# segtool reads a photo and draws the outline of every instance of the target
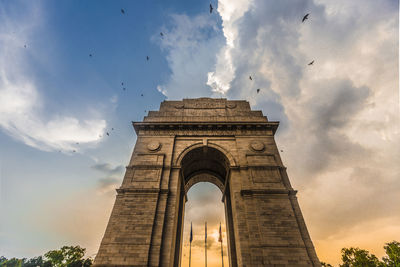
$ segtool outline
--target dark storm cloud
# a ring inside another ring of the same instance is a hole
[[[253,109],[261,109],[270,120],[278,120],[282,122],[276,136],[279,148],[285,147],[281,157],[287,165],[291,181],[300,191],[299,197],[311,234],[326,242],[332,240],[339,244],[363,229],[368,239],[377,238],[365,226],[389,218],[399,218],[400,210],[395,204],[400,201],[399,168],[395,162],[399,155],[398,129],[394,126],[398,121],[398,2],[373,0],[353,1],[340,0],[334,1],[291,0],[273,1],[255,0],[249,1],[219,0],[218,11],[221,16],[226,44],[217,55],[217,64],[210,70],[208,83],[213,91],[225,93],[228,98],[249,100]],[[187,209],[196,225],[204,225],[204,215],[213,217],[213,203],[220,200],[204,196],[201,206],[193,210]],[[382,233],[394,225],[383,225],[381,221],[372,227],[377,232]],[[301,20],[305,13],[310,13],[309,19],[302,24]],[[187,88],[182,86],[180,94],[185,95]],[[306,64],[315,61],[311,67]],[[219,223],[214,219],[212,225]]]
[[[342,131],[353,120],[357,113],[365,108],[366,103],[370,90],[366,87],[356,87],[348,80],[329,80],[316,87],[316,88],[322,92],[317,94],[306,103],[311,113],[310,126],[310,131],[313,142],[308,144],[307,150],[308,162],[306,162],[307,167],[314,172],[320,171],[329,165],[332,160],[338,160],[344,162],[350,160],[355,160],[366,156],[370,151],[359,144],[355,141],[350,140]]]
[[[365,107],[367,97],[369,96],[370,89],[364,86],[362,87],[355,87],[350,80],[329,80],[322,83],[318,89],[322,91],[309,101],[309,105],[313,114],[313,124],[318,132],[327,131],[334,128],[339,129],[345,127],[357,113]]]

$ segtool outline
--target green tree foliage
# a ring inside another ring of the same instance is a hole
[[[2,256],[0,258],[0,266],[3,267],[61,267],[87,267],[92,265],[92,259],[88,258],[84,259],[85,249],[78,246],[65,246],[58,250],[52,250],[46,253],[44,257],[40,256],[28,260],[24,258],[20,259],[14,258],[8,259]]]
[[[344,248],[341,250],[342,256],[342,264],[338,265],[341,267],[400,267],[400,242],[394,241],[385,244],[384,248],[387,255],[382,258],[381,262],[375,255],[371,254],[366,250],[350,247],[352,248]],[[320,263],[324,267],[332,267],[332,265],[322,262]]]
[[[391,241],[393,242],[387,243],[384,247],[385,251],[387,256],[384,256],[382,259],[385,265],[383,266],[392,267],[400,267],[400,242],[395,241]]]
[[[64,246],[59,250],[54,250],[50,251],[45,254],[45,258],[51,263],[51,266],[58,267],[84,267],[89,266],[93,263],[91,259],[82,259],[85,253],[85,249],[78,246]]]
[[[0,266],[9,267],[22,267],[26,259],[19,259],[15,258],[7,259],[5,257],[1,257],[0,260]]]
[[[350,247],[352,248],[344,248],[341,250],[342,254],[342,260],[343,264],[338,265],[341,267],[372,267],[381,266],[379,260],[375,255],[371,254],[366,250]]]

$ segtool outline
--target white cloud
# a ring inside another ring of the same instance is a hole
[[[191,18],[185,15],[171,15],[171,28],[163,29],[164,37],[161,39],[157,36],[156,40],[160,42],[161,49],[166,52],[171,75],[165,84],[156,86],[158,90],[170,99],[178,99],[190,97],[200,97],[211,93],[210,88],[206,85],[207,79],[207,72],[215,63],[215,54],[224,43],[224,39],[216,26],[216,15],[203,14]]]
[[[222,47],[217,55],[217,62],[215,66],[215,71],[211,72],[208,72],[208,79],[207,84],[211,87],[214,92],[225,94],[230,88],[230,83],[233,79],[235,74],[235,69],[232,58],[232,50],[234,49],[238,34],[238,29],[236,25],[237,21],[247,12],[251,2],[247,0],[225,1],[223,0],[218,2],[218,11],[221,16],[222,20],[223,33],[226,40],[226,45]]]
[[[165,96],[167,96],[167,92],[164,86],[158,85],[157,86],[157,90]]]
[[[278,134],[278,146],[284,146],[284,160],[289,168],[289,175],[295,187],[300,189],[303,210],[312,233],[318,233],[318,240],[324,240],[336,233],[335,238],[345,240],[352,231],[344,231],[369,220],[400,215],[398,208],[388,208],[387,203],[400,202],[400,196],[394,192],[400,187],[398,179],[400,172],[395,162],[400,155],[399,139],[398,94],[398,6],[392,1],[377,2],[373,1],[315,1],[261,1],[248,1],[248,9],[232,26],[237,35],[231,43],[226,43],[225,48],[230,50],[231,59],[220,64],[231,65],[235,72],[231,81],[217,71],[213,78],[228,81],[230,86],[226,93],[230,97],[248,99],[253,105],[264,110],[265,115],[284,122]],[[242,5],[229,2],[231,9],[242,9]],[[301,18],[306,13],[310,13],[309,20],[301,24]],[[306,66],[310,60],[315,60],[314,66]],[[249,73],[253,75],[253,82],[248,79]],[[256,88],[261,88],[261,92],[257,95]],[[333,218],[342,218],[339,222]]]
[[[249,100],[253,108],[262,109],[269,119],[282,121],[277,137],[279,146],[284,149],[283,157],[293,184],[300,190],[300,201],[311,232],[318,233],[318,238],[321,243],[335,233],[335,240],[347,240],[353,229],[369,220],[389,221],[385,217],[399,217],[400,211],[396,208],[387,204],[400,202],[398,193],[400,172],[396,159],[400,158],[399,135],[398,1],[361,1],[289,0],[275,1],[253,0],[219,0],[218,11],[221,16],[225,44],[215,51],[216,62],[210,69],[196,69],[198,78],[207,73],[207,83],[213,91],[224,94],[230,98]],[[168,55],[173,67],[172,77],[190,67],[186,64],[175,64],[186,50],[177,49]],[[175,82],[173,95],[177,98],[187,97],[186,91],[189,86]],[[189,81],[194,88],[203,86],[203,79],[194,79]],[[301,19],[305,13],[310,13],[309,19],[302,24]],[[344,218],[332,227],[333,218]],[[198,90],[205,96],[210,96],[213,92]],[[306,65],[312,60],[316,60],[313,66]],[[202,46],[207,47],[207,43],[201,39]],[[255,92],[260,87],[260,93]]]
[[[56,114],[46,114],[46,106],[42,94],[36,85],[35,80],[30,73],[28,58],[30,53],[29,46],[29,38],[34,35],[36,27],[41,24],[41,19],[40,8],[33,4],[30,16],[23,20],[13,21],[6,16],[2,16],[0,24],[0,126],[3,131],[15,139],[23,142],[28,145],[39,149],[48,151],[53,150],[61,150],[66,151],[77,150],[76,143],[93,143],[98,142],[106,126],[105,120],[96,117],[83,119],[68,115]]]

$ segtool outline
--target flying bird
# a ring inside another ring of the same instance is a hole
[[[114,130],[114,128],[110,129],[113,130]]]
[[[253,80],[251,76],[248,77],[250,78],[248,79]]]
[[[313,65],[314,64],[314,60],[313,60],[309,63],[307,64],[309,65]]]
[[[141,94],[141,98],[142,97],[145,95]]]
[[[213,10],[213,7],[211,3],[210,3],[209,7],[210,13],[211,14]]]
[[[121,82],[122,87],[124,84],[124,82]]]
[[[126,91],[126,88],[124,86],[123,90]]]
[[[71,152],[75,153],[77,151],[74,150]]]
[[[260,89],[257,89],[257,93],[261,92],[260,91]]]
[[[123,9],[121,9],[121,13],[124,14],[125,14],[125,10]]]
[[[109,135],[108,131],[107,133],[106,133],[108,137]]]
[[[79,145],[79,142],[75,143],[78,145]]]
[[[160,31],[160,36],[163,37],[165,35],[161,32]]]
[[[24,48],[26,48],[26,44],[25,43]]]
[[[308,13],[303,17],[302,22],[303,22],[309,18],[307,17],[311,14]]]
[[[92,54],[89,54],[89,57],[92,57]]]
[[[149,61],[150,57],[149,59],[149,56],[146,56],[147,61]]]

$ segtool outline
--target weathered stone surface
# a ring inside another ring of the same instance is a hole
[[[178,101],[165,101],[161,103],[159,111],[150,111],[143,121],[133,123],[138,138],[121,187],[117,190],[118,194],[107,228],[95,260],[95,266],[180,266],[180,261],[183,221],[186,193],[192,185],[202,181],[207,181],[215,184],[222,190],[225,206],[230,266],[321,266],[309,235],[296,198],[296,192],[291,186],[274,140],[274,135],[279,122],[271,122],[259,111],[252,111],[247,101],[230,101],[223,99],[200,98]]]

